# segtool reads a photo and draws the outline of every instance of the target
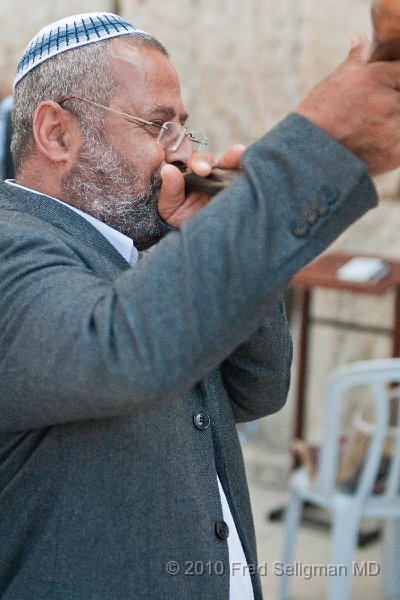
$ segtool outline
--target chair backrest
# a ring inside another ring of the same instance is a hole
[[[314,488],[317,492],[329,496],[337,491],[336,477],[340,458],[341,416],[345,394],[354,387],[365,386],[369,387],[374,408],[374,421],[369,426],[367,450],[357,478],[357,482],[353,493],[362,503],[373,490],[381,463],[384,447],[389,435],[391,439],[391,454],[382,494],[388,497],[399,495],[400,479],[400,431],[398,406],[395,401],[400,396],[400,358],[362,361],[341,367],[332,374],[328,383],[324,416],[324,439],[321,448],[317,475]]]

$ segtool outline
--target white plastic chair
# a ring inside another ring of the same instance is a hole
[[[324,418],[324,437],[320,452],[316,476],[312,481],[304,467],[298,469],[292,474],[290,482],[291,494],[285,517],[284,536],[283,565],[293,565],[294,540],[301,520],[303,504],[307,502],[327,510],[331,514],[332,532],[330,565],[345,565],[348,569],[337,569],[338,573],[328,578],[327,600],[348,600],[351,596],[352,567],[361,517],[391,520],[386,526],[386,531],[391,533],[393,539],[386,543],[386,559],[391,561],[390,566],[382,564],[381,578],[383,591],[390,597],[400,596],[400,431],[397,415],[396,425],[388,422],[394,418],[390,416],[391,399],[399,396],[399,389],[392,385],[400,383],[400,359],[388,359],[364,361],[347,365],[336,370],[328,382]],[[371,391],[375,420],[370,429],[370,438],[368,448],[358,475],[354,492],[345,492],[335,483],[339,458],[341,412],[344,394],[356,386],[367,386]],[[393,447],[390,462],[386,476],[384,492],[377,494],[373,492],[382,456],[382,452],[389,429]],[[280,581],[279,600],[287,600],[290,575],[283,574]]]

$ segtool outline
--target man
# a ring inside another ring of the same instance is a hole
[[[399,166],[399,64],[367,65],[368,45],[359,42],[346,62],[302,102],[296,112],[245,152],[235,145],[217,163],[222,168],[242,167],[243,173],[231,187],[212,200],[200,194],[185,195],[181,170],[187,167],[201,175],[208,175],[214,160],[208,152],[194,152],[181,124],[187,119],[176,74],[161,44],[114,14],[76,15],[45,28],[34,38],[21,59],[14,88],[13,145],[17,181],[1,184],[0,197],[1,432],[0,437],[0,591],[3,600],[250,599],[262,598],[256,566],[255,539],[243,465],[235,424],[272,413],[283,405],[288,387],[291,346],[279,294],[295,272],[320,253],[343,229],[376,203],[376,193],[368,174]],[[136,264],[137,251],[150,249]]]

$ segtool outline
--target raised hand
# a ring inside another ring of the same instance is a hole
[[[167,164],[163,166],[161,173],[163,182],[158,205],[158,210],[161,217],[170,225],[174,227],[178,227],[185,221],[202,208],[210,201],[211,196],[207,194],[199,192],[185,193],[185,184],[183,175],[179,169],[171,164]],[[214,158],[211,154],[203,152],[193,153],[188,160],[188,169],[193,172],[203,177],[208,176],[213,167],[229,170],[239,168],[240,160],[245,148],[243,145],[234,145],[222,155],[218,162],[215,162]]]
[[[314,88],[308,96],[298,105],[296,112],[307,118],[347,148],[367,164],[370,174],[375,175],[389,171],[400,166],[400,61],[386,62],[370,62],[372,46],[365,36],[358,36],[353,42],[350,52],[346,60],[329,76]]]

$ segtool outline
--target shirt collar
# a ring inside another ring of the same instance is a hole
[[[62,204],[80,215],[97,229],[107,240],[123,257],[132,266],[138,261],[138,251],[134,245],[132,239],[110,226],[90,215],[73,206],[53,197],[42,194],[37,191],[18,184],[13,180],[5,180],[6,183],[29,191],[39,195],[45,195],[53,200]]]

